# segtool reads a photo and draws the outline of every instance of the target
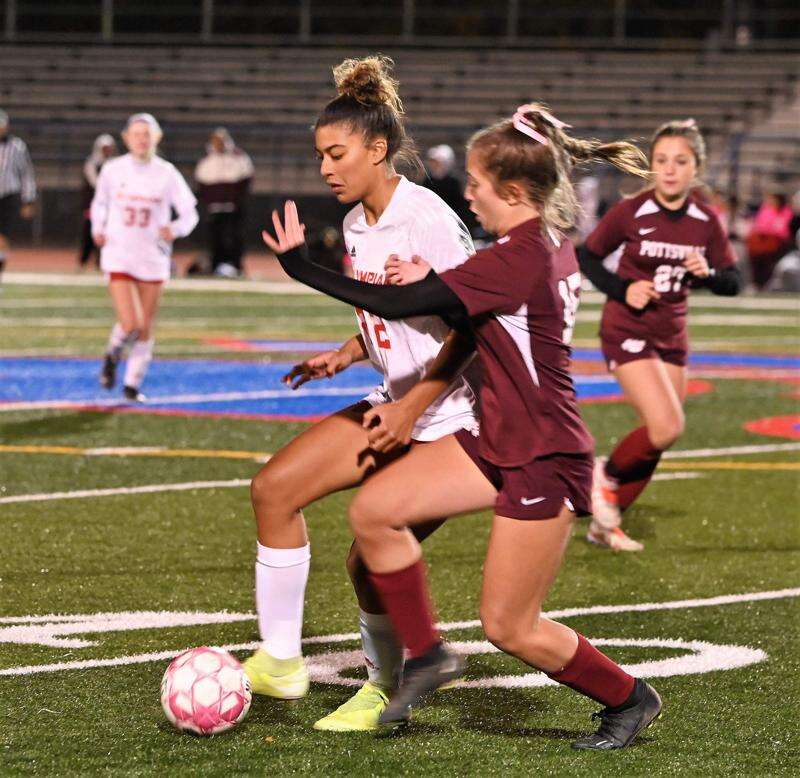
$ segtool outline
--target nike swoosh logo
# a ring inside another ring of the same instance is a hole
[[[642,235],[646,235],[656,230],[655,226],[650,228],[640,228],[639,230],[639,234]]]
[[[528,506],[536,504],[545,500],[546,499],[545,495],[534,499],[523,498],[522,497],[520,501],[522,505]]]

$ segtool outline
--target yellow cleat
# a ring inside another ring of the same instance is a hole
[[[388,703],[388,695],[384,689],[367,681],[356,694],[331,713],[317,721],[313,726],[315,730],[344,732],[349,731],[373,731],[378,729],[378,718]]]
[[[243,662],[244,670],[250,681],[253,693],[266,695],[280,699],[297,699],[306,695],[309,688],[309,677],[305,662],[302,656],[289,659],[278,659],[270,655],[264,649],[260,649]]]

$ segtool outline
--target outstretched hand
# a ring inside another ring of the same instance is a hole
[[[331,350],[317,355],[295,366],[280,380],[294,391],[307,382],[327,377],[331,378],[352,364],[352,357],[342,350]]]
[[[404,285],[423,280],[428,274],[432,268],[430,264],[420,257],[416,255],[412,256],[410,261],[401,261],[398,255],[392,254],[385,264],[386,276],[390,284],[400,285]]]
[[[277,256],[305,243],[305,225],[300,223],[297,207],[294,201],[289,200],[285,202],[284,213],[284,223],[282,224],[277,210],[272,210],[272,220],[277,240],[272,237],[266,230],[262,231],[262,240]]]

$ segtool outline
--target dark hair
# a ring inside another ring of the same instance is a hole
[[[419,171],[422,165],[412,139],[407,135],[403,122],[404,109],[397,90],[399,83],[390,75],[394,62],[381,54],[361,59],[347,59],[332,70],[338,95],[323,108],[314,126],[315,130],[321,127],[341,123],[349,125],[353,131],[361,131],[366,143],[378,138],[384,138],[387,143],[386,163],[391,164],[398,162],[404,163]]]
[[[468,142],[467,149],[479,153],[483,168],[492,176],[497,193],[505,183],[518,182],[524,186],[528,199],[540,209],[543,225],[564,230],[569,229],[575,222],[579,206],[569,175],[575,163],[606,161],[627,173],[648,178],[645,155],[633,144],[625,141],[605,142],[575,138],[565,133],[560,122],[555,120],[543,104],[530,104],[520,108],[514,119],[506,119],[476,133]],[[514,126],[518,119],[548,142],[542,143]]]
[[[766,193],[765,198],[770,197],[774,198],[777,202],[778,208],[781,209],[785,208],[789,201],[787,196],[784,192],[774,191],[770,191]]]

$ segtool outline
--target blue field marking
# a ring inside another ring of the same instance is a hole
[[[148,397],[145,409],[176,413],[211,413],[261,416],[267,418],[295,417],[309,418],[327,414],[360,400],[380,382],[380,375],[369,365],[356,365],[331,379],[311,382],[295,393],[279,381],[292,363],[267,363],[202,360],[193,361],[157,360],[152,365],[143,389]],[[72,406],[123,406],[119,386],[111,392],[102,389],[97,382],[100,360],[45,358],[0,358],[0,404],[27,403],[66,403]],[[619,389],[614,379],[606,376],[577,376],[576,383],[579,398],[585,401],[619,396]],[[117,373],[124,376],[124,362]]]

